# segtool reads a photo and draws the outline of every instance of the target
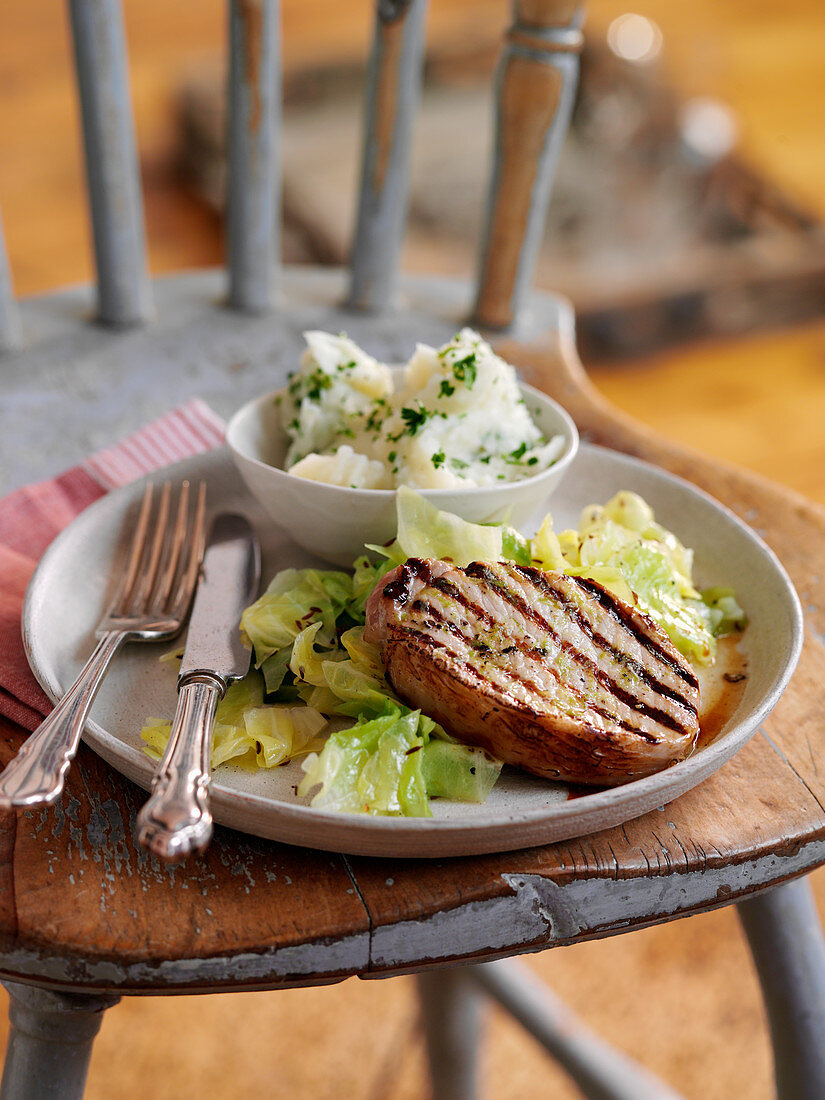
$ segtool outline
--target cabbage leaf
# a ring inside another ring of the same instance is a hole
[[[602,506],[592,504],[583,510],[578,529],[554,533],[551,514],[546,517],[531,542],[532,558],[540,567],[594,580],[626,602],[639,608],[659,625],[682,654],[699,665],[710,665],[716,657],[716,636],[743,628],[746,619],[731,590],[714,589],[702,595],[692,583],[693,554],[675,535],[656,522],[651,506],[637,493],[622,490]]]
[[[398,527],[395,548],[404,562],[409,557],[446,559],[461,567],[476,561],[501,559],[504,525],[487,525],[471,523],[451,513],[442,511],[413,490],[402,486],[396,493]]]
[[[312,807],[355,813],[421,816],[432,816],[419,764],[413,759],[425,744],[418,731],[420,711],[394,712],[360,722],[348,729],[330,734],[320,754],[309,754],[302,763],[305,775],[298,789],[299,796],[307,796],[316,786],[321,788],[311,799]]]
[[[298,789],[299,796],[307,796],[318,788],[311,801],[312,807],[356,813],[420,816],[432,816],[429,799],[434,796],[469,802],[485,802],[503,766],[480,749],[436,737],[439,727],[419,711],[411,711],[400,705],[380,716],[360,721],[354,726],[331,734],[320,753],[308,755],[302,764],[305,775]]]
[[[303,705],[293,707],[264,705],[264,681],[259,673],[253,672],[242,680],[231,684],[217,708],[211,751],[211,765],[213,769],[230,760],[263,768],[270,768],[322,746],[319,737],[328,724],[326,717],[318,711]],[[147,754],[158,760],[163,754],[171,733],[171,721],[149,717],[141,731]]]
[[[353,579],[345,572],[310,569],[286,569],[277,573],[262,596],[244,611],[241,620],[241,631],[254,648],[258,668],[269,656],[290,645],[305,627],[314,622],[320,622],[322,626],[322,638],[329,643],[335,638],[336,619],[351,603],[353,596]]]

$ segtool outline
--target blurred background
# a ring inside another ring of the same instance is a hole
[[[577,309],[580,351],[593,382],[614,403],[671,439],[753,470],[825,503],[825,15],[821,0],[696,0],[690,5],[664,0],[590,0],[579,95],[555,188],[537,271],[538,285],[569,295]],[[89,1098],[256,1096],[404,1100],[426,1096],[426,1078],[412,981],[395,979],[277,993],[127,1001],[108,1014],[92,1060]],[[733,911],[725,910],[649,931],[529,957],[528,964],[606,1038],[641,1060],[692,1099],[772,1096],[770,1054],[756,981]],[[125,11],[152,274],[217,264],[223,259],[222,158],[225,4],[216,0],[169,4],[159,0],[126,0]],[[92,261],[66,14],[53,0],[10,0],[0,8],[0,202],[16,292],[24,296],[91,279]],[[372,27],[372,4],[364,0],[282,0],[284,91],[283,249],[285,262],[345,263],[353,226],[364,68]],[[410,218],[402,265],[409,270],[472,276],[489,161],[492,74],[510,11],[504,0],[431,0],[424,95],[416,132]],[[574,1097],[576,1091],[515,1026],[493,1013],[485,1055],[487,1097]],[[820,871],[811,878],[825,913],[825,879]]]

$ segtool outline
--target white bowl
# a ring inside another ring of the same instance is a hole
[[[234,414],[226,430],[226,440],[242,479],[264,510],[301,547],[334,564],[348,567],[364,550],[364,543],[383,545],[396,536],[396,490],[361,489],[332,485],[292,475],[282,468],[289,441],[280,424],[276,398],[281,391],[275,391],[248,402]],[[471,522],[484,523],[507,521],[518,527],[529,521],[563,478],[577,452],[579,441],[577,429],[569,414],[545,394],[525,384],[519,384],[530,413],[547,439],[561,434],[565,446],[559,458],[549,469],[518,481],[492,486],[422,490],[421,495],[443,510],[450,511]]]

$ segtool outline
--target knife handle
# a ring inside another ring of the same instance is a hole
[[[152,782],[152,793],[137,816],[138,838],[141,845],[166,862],[176,863],[195,853],[204,851],[212,837],[212,817],[209,806],[208,787],[211,775],[211,743],[216,708],[226,688],[220,679],[207,673],[197,673],[181,684],[169,741]]]

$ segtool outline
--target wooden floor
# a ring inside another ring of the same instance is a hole
[[[395,980],[287,992],[124,1002],[108,1015],[95,1049],[88,1093],[91,1100],[268,1097],[296,1099],[411,1100],[427,1094],[412,982]],[[634,935],[531,956],[526,962],[604,1036],[655,1069],[692,1100],[763,1100],[771,1095],[770,1057],[758,991],[734,912],[725,910]],[[799,328],[720,343],[688,346],[645,361],[588,368],[597,385],[615,404],[675,440],[757,471],[825,503],[825,319]],[[665,63],[685,93],[721,95],[739,114],[744,152],[755,164],[825,219],[823,132],[825,18],[820,0],[790,0],[781,6],[758,0],[700,0],[681,6],[669,0],[639,0],[634,9],[657,20],[665,32]],[[71,97],[67,31],[50,0],[29,0],[0,7],[0,206],[18,292],[26,295],[88,278],[91,271],[75,108]],[[174,91],[186,69],[221,50],[225,6],[217,0],[199,0],[197,7],[152,0],[126,2],[134,93],[146,193],[151,267],[157,273],[221,261],[222,245],[218,222],[182,188],[169,159],[174,137]],[[370,22],[369,5],[316,0],[283,0],[287,71],[364,51]],[[537,1048],[508,1021],[495,1014],[484,1050],[485,1096],[502,1100],[532,1096],[565,1099],[577,1094]],[[431,30],[447,44],[457,36],[496,39],[508,16],[504,0],[433,0]],[[592,0],[589,19],[600,28],[626,7],[615,0]],[[821,911],[825,914],[825,873],[812,876]]]

